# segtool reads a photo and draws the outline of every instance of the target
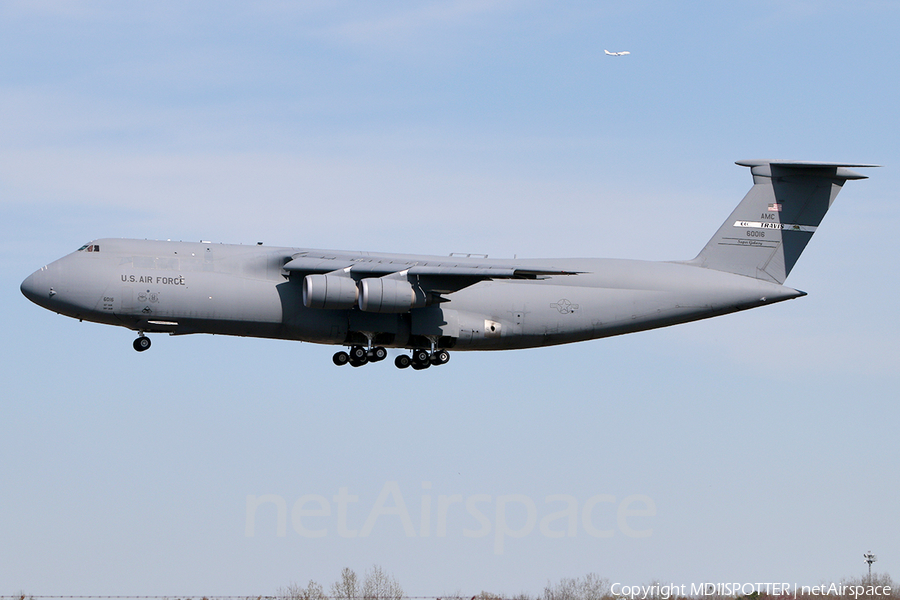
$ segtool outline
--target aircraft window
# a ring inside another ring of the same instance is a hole
[[[88,245],[86,244],[85,244],[76,251],[83,251],[87,249]]]
[[[97,252],[101,251],[100,250],[100,246],[95,244],[91,244],[89,245],[85,245],[78,249],[78,251]]]

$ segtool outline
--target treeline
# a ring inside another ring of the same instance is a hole
[[[508,594],[483,591],[474,595],[458,591],[428,598],[436,600],[725,600],[900,600],[900,590],[887,573],[876,573],[855,578],[846,578],[836,582],[824,582],[811,586],[802,586],[786,591],[773,586],[776,593],[766,593],[764,589],[745,594],[728,584],[696,584],[693,593],[683,593],[691,589],[692,585],[674,585],[656,580],[644,585],[628,585],[614,584],[608,579],[591,573],[582,577],[562,579],[555,583],[548,582],[541,593],[535,595],[523,592]],[[355,572],[348,568],[343,569],[339,580],[326,591],[321,585],[312,580],[304,587],[294,584],[279,589],[275,600],[402,600],[406,598],[398,581],[375,565],[360,581]]]
[[[900,590],[887,573],[876,573],[855,578],[846,578],[836,582],[826,582],[778,593],[753,592],[748,594],[734,593],[728,584],[694,584],[695,593],[676,593],[693,586],[676,585],[655,580],[643,585],[621,585],[592,573],[582,577],[562,579],[556,583],[548,583],[541,593],[535,595],[522,592],[513,595],[483,591],[473,594],[457,591],[436,596],[413,597],[417,600],[900,600]],[[361,579],[349,568],[343,569],[338,580],[327,589],[311,579],[304,587],[293,583],[278,589],[275,596],[204,596],[201,600],[409,600],[398,581],[378,566],[373,566]],[[118,599],[194,600],[189,597],[145,596],[117,596]],[[0,600],[41,600],[47,597],[33,596],[23,592],[10,596],[0,596]],[[91,596],[52,596],[56,600],[86,600]],[[708,591],[696,593],[697,588],[709,585]]]
[[[402,588],[394,577],[385,573],[380,567],[376,565],[366,573],[364,579],[360,582],[355,572],[348,568],[344,568],[338,581],[333,584],[327,594],[321,585],[311,579],[304,588],[297,584],[291,584],[278,590],[276,597],[279,600],[326,600],[330,598],[340,598],[350,600],[400,600],[404,597]]]

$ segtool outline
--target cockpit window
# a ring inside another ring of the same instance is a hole
[[[87,244],[78,249],[79,253],[80,251],[93,252],[99,252],[101,247],[97,244]]]

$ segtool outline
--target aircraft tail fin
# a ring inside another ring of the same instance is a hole
[[[782,284],[833,202],[846,180],[867,178],[848,167],[873,167],[878,165],[825,163],[790,161],[752,160],[735,163],[751,168],[754,185],[730,216],[694,260],[688,262],[698,266],[747,276]]]

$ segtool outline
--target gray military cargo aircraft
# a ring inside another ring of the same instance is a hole
[[[804,296],[803,292],[782,285],[846,180],[866,178],[849,168],[877,166],[789,161],[741,161],[736,164],[751,168],[754,186],[695,259],[685,261],[657,262],[617,259],[498,259],[452,255],[448,257],[254,246],[119,239],[97,239],[30,275],[20,286],[24,296],[40,306],[73,318],[121,326],[139,332],[132,347],[143,352],[152,345],[146,333],[165,332],[174,335],[205,333],[297,340],[349,347],[333,355],[334,364],[360,366],[385,359],[389,348],[411,349],[395,358],[396,367],[420,369],[449,362],[449,350],[495,350],[529,348],[596,339],[708,318]]]

